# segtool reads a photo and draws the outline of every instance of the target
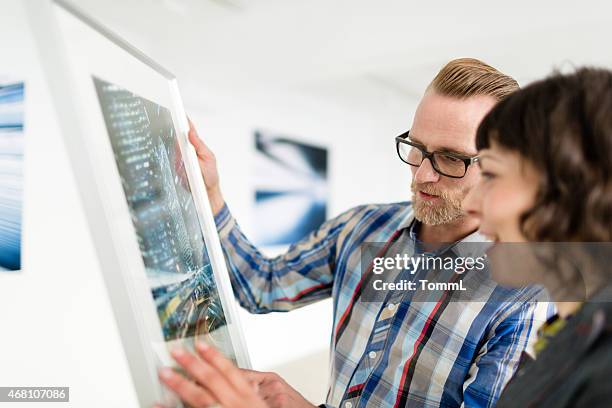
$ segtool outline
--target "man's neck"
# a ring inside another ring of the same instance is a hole
[[[458,241],[464,238],[478,229],[479,225],[478,220],[468,217],[464,217],[452,223],[436,225],[421,224],[418,236],[419,240],[428,243],[450,243]]]

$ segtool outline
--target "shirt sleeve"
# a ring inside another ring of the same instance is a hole
[[[272,259],[265,256],[244,236],[226,204],[215,217],[216,224],[234,292],[241,306],[253,313],[266,313],[276,311],[288,311],[330,296],[331,294],[338,255],[347,225],[355,221],[362,207],[357,207],[344,213],[337,217],[326,222],[306,237],[289,247],[287,252]]]
[[[464,385],[464,407],[494,407],[503,390],[518,368],[523,352],[530,349],[537,336],[537,329],[546,319],[551,310],[548,302],[534,301],[535,294],[530,300],[513,302],[506,313],[498,319],[491,332],[470,369],[470,374]]]

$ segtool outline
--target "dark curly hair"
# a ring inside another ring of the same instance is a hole
[[[503,148],[516,152],[534,166],[540,175],[538,191],[533,207],[521,216],[521,230],[530,241],[551,242],[612,242],[612,72],[604,69],[582,68],[571,74],[556,73],[545,79],[531,84],[523,89],[512,94],[496,105],[483,120],[477,131],[477,149],[485,149],[494,143]]]

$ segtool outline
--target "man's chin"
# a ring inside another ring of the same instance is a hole
[[[415,202],[414,209],[414,215],[417,220],[427,225],[437,225],[448,224],[458,220],[462,217],[462,214],[453,214],[454,211],[446,210],[441,206],[434,203],[421,203]]]

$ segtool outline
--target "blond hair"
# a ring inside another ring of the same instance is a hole
[[[463,58],[450,61],[440,70],[427,89],[431,89],[445,96],[457,97],[463,99],[471,96],[482,95],[492,96],[499,101],[520,88],[516,80],[509,76],[504,74],[491,66],[479,60],[471,58]]]

